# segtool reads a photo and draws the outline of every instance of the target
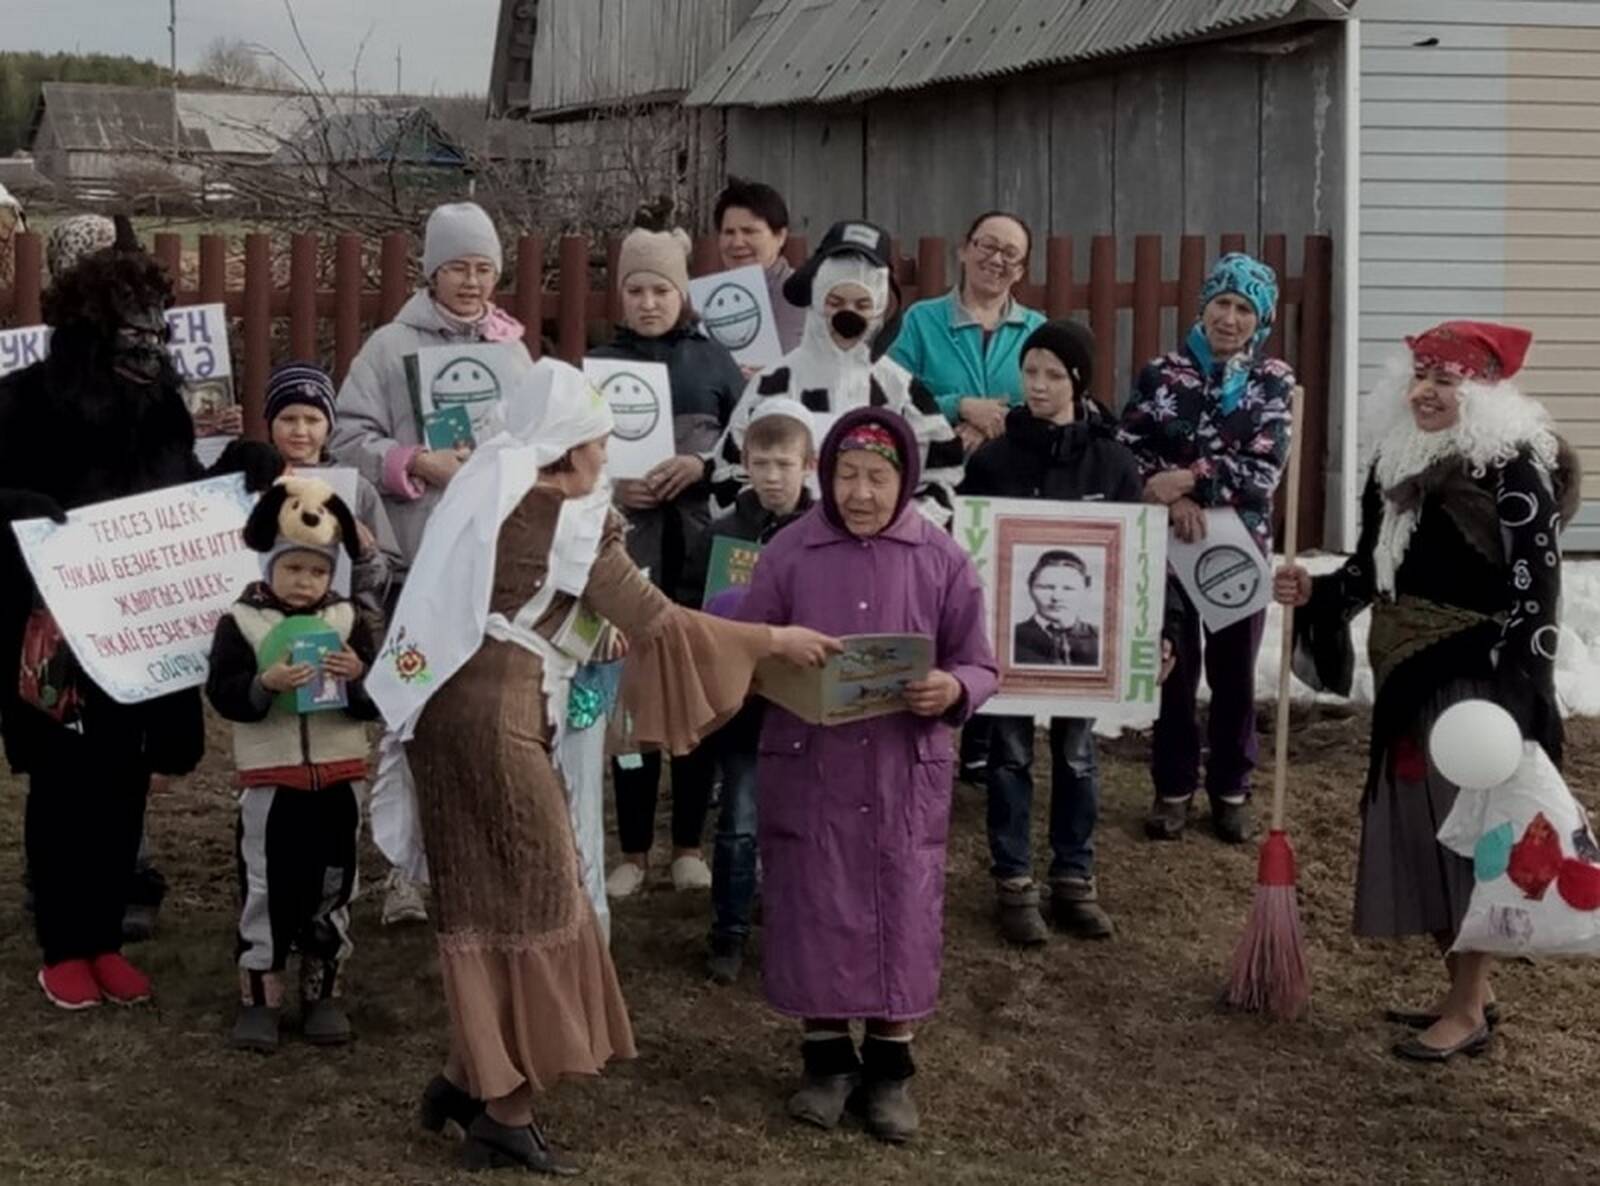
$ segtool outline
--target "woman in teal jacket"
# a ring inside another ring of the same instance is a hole
[[[1024,273],[1031,248],[1031,233],[1024,220],[1013,214],[993,210],[977,217],[958,251],[959,286],[947,294],[915,303],[906,313],[901,331],[889,354],[929,388],[970,451],[1003,432],[1006,412],[1021,403],[1020,345],[1044,319],[1043,315],[1016,302],[1011,292]]]

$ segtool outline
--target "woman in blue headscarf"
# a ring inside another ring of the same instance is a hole
[[[1272,500],[1287,456],[1291,426],[1290,399],[1296,380],[1287,362],[1261,354],[1274,322],[1278,292],[1274,269],[1248,255],[1230,252],[1214,264],[1201,291],[1200,312],[1182,347],[1145,365],[1123,414],[1119,439],[1135,453],[1144,479],[1146,500],[1167,505],[1174,533],[1189,543],[1204,536],[1207,507],[1234,507],[1264,554],[1271,552]],[[1232,844],[1245,840],[1250,781],[1257,757],[1253,676],[1264,623],[1264,611],[1216,632],[1203,628],[1198,612],[1173,581],[1167,596],[1179,599],[1182,625],[1174,641],[1174,668],[1162,687],[1161,711],[1154,733],[1152,769],[1156,801],[1145,827],[1151,839],[1177,839],[1183,831],[1199,777],[1201,742],[1195,702],[1203,662],[1211,697],[1205,784],[1217,837]]]

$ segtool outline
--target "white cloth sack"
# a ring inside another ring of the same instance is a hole
[[[606,718],[602,717],[586,729],[565,731],[557,744],[556,759],[567,795],[570,817],[579,858],[582,883],[591,902],[605,942],[609,945],[610,916],[605,884],[604,790]]]
[[[1453,950],[1510,956],[1600,955],[1600,855],[1586,814],[1541,746],[1525,741],[1522,764],[1510,780],[1487,791],[1462,790],[1438,834],[1440,844],[1474,861],[1476,883]]]

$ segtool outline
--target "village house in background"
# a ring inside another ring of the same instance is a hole
[[[641,124],[673,138],[677,187],[703,219],[703,194],[727,171],[761,178],[786,193],[799,234],[814,235],[838,217],[863,216],[889,226],[905,245],[924,235],[955,239],[976,212],[999,206],[1020,212],[1036,230],[1035,273],[1048,235],[1073,235],[1082,269],[1088,236],[1114,233],[1126,277],[1135,234],[1162,234],[1170,278],[1180,234],[1286,234],[1292,274],[1306,232],[1333,236],[1335,317],[1327,452],[1306,462],[1326,478],[1328,541],[1353,546],[1361,465],[1372,438],[1359,401],[1405,333],[1446,317],[1495,317],[1530,325],[1538,337],[1524,387],[1545,402],[1593,475],[1600,467],[1600,107],[1600,5],[1586,0],[1120,0],[1114,5],[1031,0],[636,0],[503,0],[491,90],[495,110],[574,129],[567,137],[587,145],[635,135]],[[1564,541],[1570,550],[1600,550],[1600,497],[1591,498]],[[1118,390],[1126,390],[1126,352],[1118,343]],[[1177,340],[1170,312],[1163,339]]]

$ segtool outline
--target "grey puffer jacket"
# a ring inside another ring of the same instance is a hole
[[[337,463],[354,467],[379,490],[399,547],[401,564],[393,576],[397,581],[415,557],[427,520],[441,492],[431,486],[419,492],[405,474],[404,466],[414,451],[424,447],[406,377],[404,359],[423,347],[500,340],[509,325],[517,331],[516,347],[531,369],[533,362],[520,343],[520,325],[498,309],[477,324],[465,325],[448,321],[425,290],[418,290],[399,311],[393,321],[375,331],[359,351],[337,395],[338,420],[328,448]]]

